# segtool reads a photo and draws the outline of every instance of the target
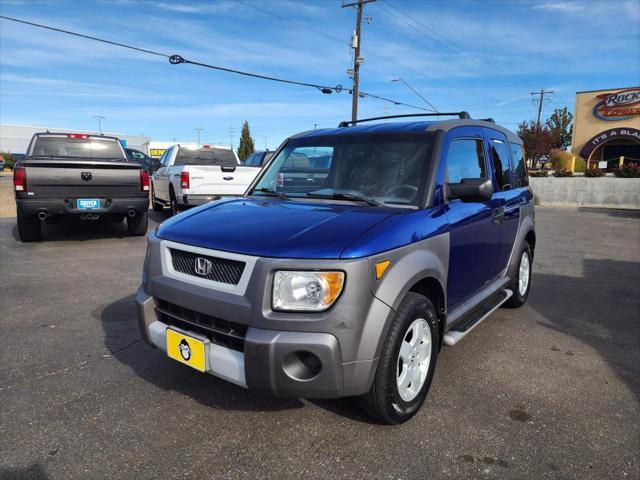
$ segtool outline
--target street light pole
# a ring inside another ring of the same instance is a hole
[[[101,124],[101,120],[106,119],[106,117],[97,115],[93,115],[93,117],[97,119],[98,123],[99,131],[100,134],[102,134]]]
[[[196,132],[197,132],[198,142],[198,147],[199,147],[201,142],[200,133],[200,132],[204,130],[201,128],[195,128]]]
[[[404,84],[420,98],[433,110],[433,112],[437,113],[438,111],[435,106],[434,106],[422,95],[413,87],[407,82],[404,79],[400,78],[396,78],[391,80],[393,82],[401,82]]]

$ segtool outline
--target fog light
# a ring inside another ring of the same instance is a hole
[[[288,376],[294,379],[303,381],[312,379],[318,375],[322,368],[322,364],[318,356],[310,352],[304,351],[298,351],[296,352],[291,352],[285,356],[283,363],[283,369]]]

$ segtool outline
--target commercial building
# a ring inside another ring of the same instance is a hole
[[[611,169],[621,163],[640,162],[640,87],[625,88],[577,92],[573,120],[572,151],[588,161],[590,166]]]
[[[22,125],[0,124],[0,151],[15,153],[26,153],[28,146],[33,134],[40,132],[62,133],[72,131],[75,133],[96,134],[99,132],[73,129],[66,129],[51,127],[28,126]],[[120,133],[103,132],[104,135],[113,136],[125,141],[128,147],[147,152],[151,138],[144,136],[129,135]]]

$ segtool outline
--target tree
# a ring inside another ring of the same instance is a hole
[[[529,159],[533,159],[534,164],[544,155],[548,154],[552,148],[554,140],[553,134],[546,124],[539,127],[534,120],[528,122],[524,121],[519,125],[517,133],[519,137],[523,139],[525,151]]]
[[[567,106],[563,108],[556,108],[551,116],[546,120],[545,125],[550,131],[553,137],[553,148],[558,148],[562,150],[566,150],[571,145],[572,133],[573,128],[572,123],[573,115],[568,111]]]
[[[244,121],[241,133],[239,146],[237,152],[238,156],[241,161],[245,161],[254,151],[254,139],[251,137],[248,122]]]

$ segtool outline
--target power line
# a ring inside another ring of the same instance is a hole
[[[396,11],[401,15],[405,17],[415,24],[420,26],[423,30],[422,30],[393,14],[389,9],[385,9],[387,12],[410,27],[418,32],[439,43],[455,53],[455,50],[468,56],[477,61],[479,66],[483,68],[485,67],[486,62],[476,55],[466,50],[465,47],[449,39],[434,29],[425,24],[420,22],[413,17],[404,12],[386,0],[380,0],[388,7]],[[501,67],[502,66],[493,63],[492,68],[497,68],[518,81],[525,80],[524,77],[519,77]],[[379,4],[378,8],[385,8]],[[424,29],[432,33],[431,34],[427,33]]]
[[[399,62],[393,58],[374,51],[367,50],[367,55],[372,56],[386,62],[426,78],[457,89],[458,87],[453,84],[435,76],[416,69],[408,65]],[[327,34],[305,24],[273,13],[263,8],[257,7],[251,4],[240,1],[248,6],[280,20],[284,22],[290,23],[299,27],[321,35],[343,45],[351,46],[349,43],[337,37]],[[406,106],[413,108],[419,108],[414,106],[396,102],[394,104]],[[487,97],[482,97],[492,102],[496,99]]]
[[[35,27],[79,37],[98,42],[129,49],[157,56],[168,58],[171,64],[190,64],[225,72],[256,78],[288,84],[310,87],[318,89],[324,93],[330,93],[333,91],[339,93],[343,91],[342,85],[338,85],[334,87],[317,84],[284,79],[276,77],[248,72],[238,70],[204,63],[186,59],[178,55],[171,55],[118,42],[115,42],[101,38],[45,25],[11,17],[0,15],[0,19],[7,20]],[[361,95],[387,101],[399,105],[420,110],[425,110],[417,106],[389,99],[367,92],[360,92]],[[352,94],[351,90],[346,91]]]
[[[235,74],[272,81],[283,83],[316,88],[325,93],[330,93],[334,90],[337,94],[342,90],[342,86],[338,85],[334,87],[311,83],[297,81],[243,71],[195,61],[186,59],[179,55],[171,55],[137,47],[131,45],[82,34],[45,25],[5,16],[0,15],[0,18],[48,30],[59,32],[103,43],[138,51],[149,54],[168,58],[171,64],[177,64],[186,63]]]
[[[269,11],[265,9],[255,5],[254,3],[250,3],[243,0],[236,0],[237,2],[280,20],[286,22],[296,25],[301,28],[303,28],[330,39],[343,44],[347,46],[350,46],[349,42],[346,41],[322,31],[314,28],[303,23],[294,20],[289,18],[284,17]]]

